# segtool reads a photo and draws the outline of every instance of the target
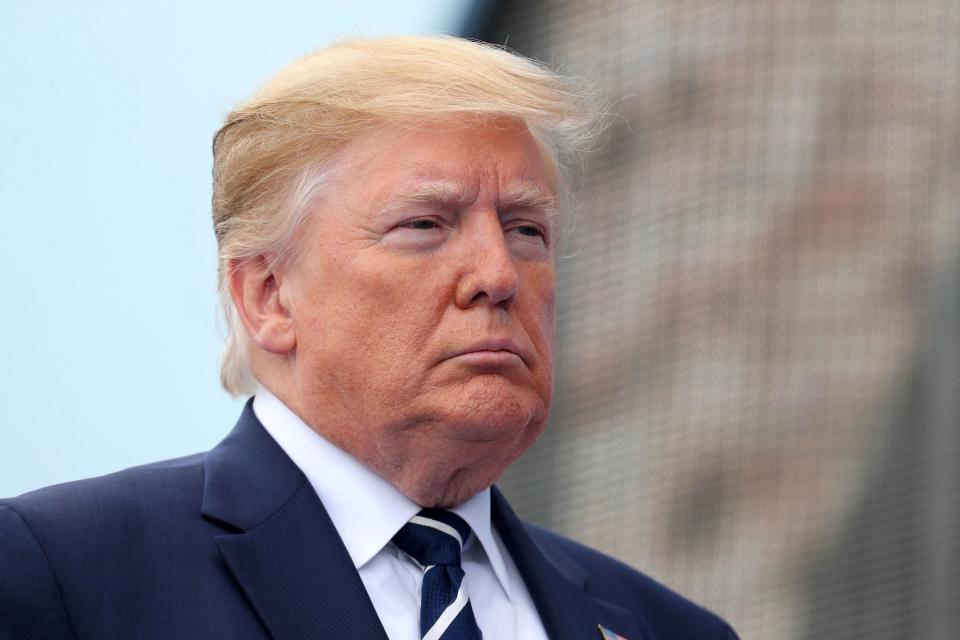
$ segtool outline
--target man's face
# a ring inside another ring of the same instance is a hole
[[[493,482],[542,433],[552,396],[555,272],[554,260],[555,214],[550,170],[526,126],[516,121],[445,118],[416,125],[378,127],[350,143],[339,157],[336,175],[311,212],[300,241],[299,257],[283,276],[279,292],[293,322],[296,346],[289,358],[292,388],[273,390],[314,429],[379,473],[423,506],[458,504]]]

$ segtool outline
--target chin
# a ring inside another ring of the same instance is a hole
[[[519,388],[510,382],[501,380],[479,380],[466,388],[445,410],[446,418],[443,422],[447,424],[455,438],[483,442],[499,442],[525,439],[529,430],[537,430],[534,439],[538,436],[546,420],[549,398],[544,399],[528,388]]]
[[[417,452],[430,452],[409,460],[391,480],[402,492],[418,504],[425,507],[449,508],[460,504],[495,483],[510,464],[524,453],[542,434],[546,421],[546,412],[533,410],[528,406],[518,402],[505,402],[501,399],[499,404],[473,404],[470,411],[444,415],[444,419],[433,423],[429,431],[422,432]]]

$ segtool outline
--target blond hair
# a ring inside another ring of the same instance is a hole
[[[219,296],[225,320],[226,339],[221,364],[221,383],[233,395],[253,394],[256,384],[248,364],[246,334],[229,292],[230,265],[260,256],[270,256],[274,266],[290,259],[295,238],[317,190],[332,167],[335,153],[358,134],[379,123],[447,115],[470,115],[517,118],[524,122],[553,166],[561,171],[595,132],[595,118],[585,99],[566,79],[534,62],[497,47],[447,36],[399,36],[343,41],[303,57],[280,71],[253,97],[230,112],[214,138],[213,219],[219,254]]]

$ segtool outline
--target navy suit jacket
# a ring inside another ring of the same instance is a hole
[[[59,485],[0,502],[0,636],[3,640],[212,639],[251,640],[388,639],[343,543],[309,482],[260,424],[248,403],[237,425],[224,441],[207,453],[122,471],[108,476]],[[492,518],[535,603],[551,640],[598,640],[600,623],[629,640],[729,639],[737,637],[723,621],[621,563],[567,539],[519,520],[497,489],[492,490]]]

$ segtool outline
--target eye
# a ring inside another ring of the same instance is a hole
[[[428,219],[415,219],[402,224],[401,226],[407,228],[419,230],[427,230],[439,228],[439,225],[436,221]]]
[[[547,233],[540,225],[534,224],[518,224],[515,226],[510,227],[506,230],[522,237],[524,242],[530,243],[533,242],[538,242],[545,246],[548,244]]]
[[[543,232],[538,228],[534,226],[527,225],[514,228],[522,235],[534,237],[543,236]]]

